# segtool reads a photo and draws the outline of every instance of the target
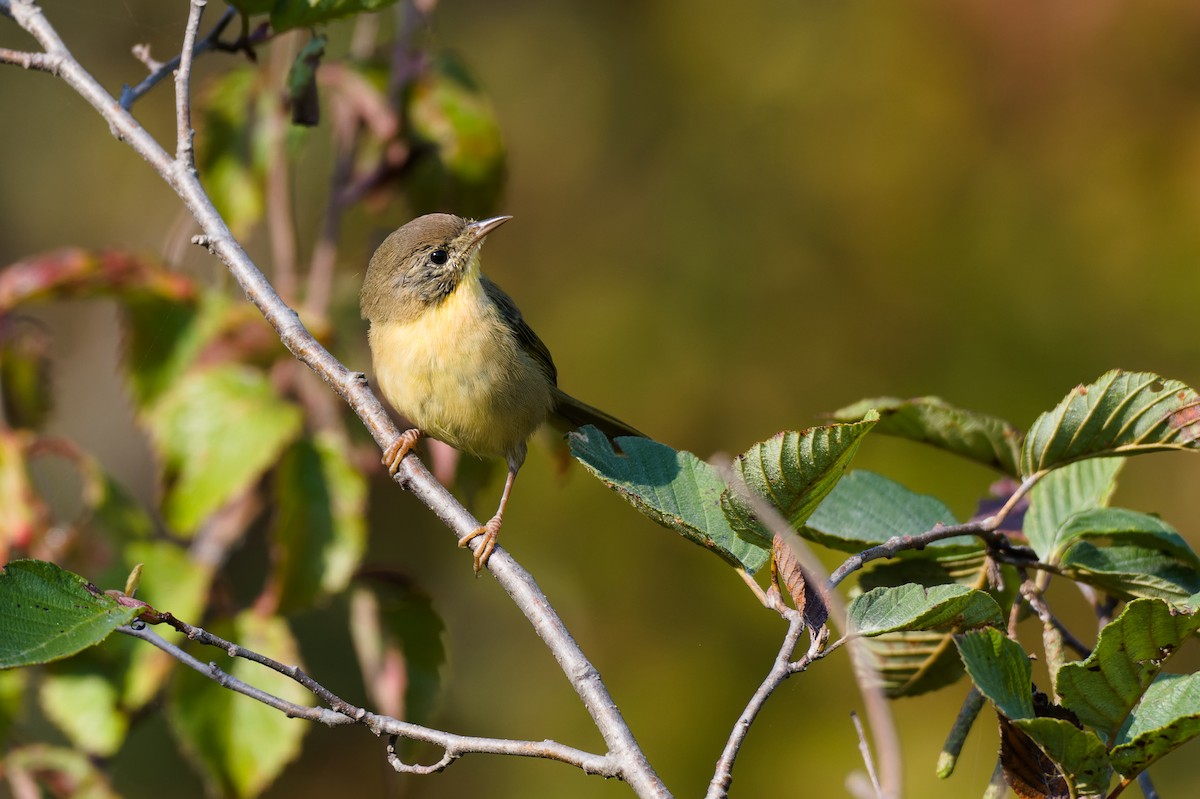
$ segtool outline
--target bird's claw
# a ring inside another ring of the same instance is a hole
[[[483,536],[483,540],[480,546],[474,552],[474,572],[478,577],[496,547],[502,517],[498,514],[491,519],[485,524],[460,538],[458,543],[460,547],[467,547],[470,542],[478,537]]]
[[[403,432],[399,437],[385,452],[382,459],[383,464],[387,467],[390,475],[394,477],[404,458],[415,445],[420,437],[420,430],[413,428]]]

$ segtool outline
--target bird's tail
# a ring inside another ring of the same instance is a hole
[[[579,401],[555,387],[552,389],[554,405],[551,412],[550,421],[553,427],[564,434],[587,425],[593,425],[610,439],[625,436],[646,438],[644,434],[603,411]]]

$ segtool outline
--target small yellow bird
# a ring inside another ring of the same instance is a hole
[[[622,422],[565,394],[557,386],[557,371],[547,348],[525,321],[513,300],[481,272],[480,250],[486,236],[512,217],[501,216],[475,221],[448,214],[428,214],[407,223],[388,236],[371,258],[360,296],[362,317],[370,321],[369,340],[377,383],[388,402],[414,425],[383,456],[392,475],[423,433],[474,456],[504,458],[509,468],[499,508],[487,523],[460,539],[460,547],[483,535],[473,561],[477,575],[495,548],[504,511],[517,473],[526,457],[528,437],[547,420],[563,431],[592,424],[609,437],[643,435]]]

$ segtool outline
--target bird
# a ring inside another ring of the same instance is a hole
[[[459,539],[460,547],[482,538],[474,553],[474,569],[477,576],[492,554],[518,471],[526,460],[528,438],[547,420],[562,433],[591,424],[611,439],[644,435],[616,418],[563,392],[557,385],[557,370],[547,347],[526,322],[514,300],[482,272],[480,252],[486,237],[513,217],[497,216],[476,221],[447,213],[433,213],[413,219],[390,234],[371,256],[360,294],[361,316],[369,322],[368,338],[377,386],[391,406],[412,424],[384,454],[383,461],[392,476],[423,434],[472,456],[504,459],[508,470],[498,508],[489,521]]]

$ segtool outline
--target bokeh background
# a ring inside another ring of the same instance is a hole
[[[433,36],[467,61],[490,95],[507,139],[510,176],[503,210],[517,217],[487,244],[486,270],[516,298],[557,359],[561,386],[682,450],[734,454],[777,431],[820,423],[822,414],[864,397],[934,395],[1026,425],[1074,386],[1117,366],[1200,383],[1196,311],[1200,285],[1200,6],[1172,0],[914,0],[910,2],[557,2],[442,0]],[[702,793],[730,726],[767,669],[784,630],[720,560],[643,519],[578,468],[559,480],[545,451],[534,451],[520,477],[501,540],[534,574],[600,671],[658,771],[679,797]],[[81,101],[50,75],[0,68],[0,264],[66,244],[164,253],[180,223],[178,201]],[[428,591],[447,625],[448,662],[439,724],[460,733],[553,739],[593,749],[601,742],[550,656],[490,579],[472,579],[467,557],[416,501],[380,481],[373,492],[371,562],[407,571]],[[841,654],[790,680],[765,708],[736,766],[733,795],[845,795],[845,774],[861,766],[848,713],[862,708]],[[471,756],[437,777],[399,778],[387,769],[379,742],[355,730],[311,730],[301,760],[267,795],[621,797],[628,790],[552,763]],[[155,467],[116,378],[119,341],[115,310],[105,303],[63,303],[38,311],[55,336],[57,409],[51,430],[78,439],[147,502],[155,498]],[[186,5],[155,0],[46,1],[43,6],[78,55],[114,93],[143,74],[128,48],[149,41],[160,58],[178,48]],[[934,778],[935,757],[965,689],[896,702],[910,796],[978,796],[992,768],[998,740],[992,719],[981,719],[951,780]],[[1128,465],[1116,502],[1162,515],[1200,546],[1200,460],[1161,454]],[[945,500],[965,519],[993,476],[910,444],[869,440],[857,462]],[[352,213],[341,240],[336,351],[355,369],[370,365],[355,303],[366,260],[382,233],[406,220],[401,207],[391,217]],[[162,720],[148,720],[113,767],[124,796],[202,796],[201,784],[170,746]],[[310,673],[353,698],[356,672],[336,605],[296,620]],[[296,175],[298,229],[312,231],[320,217],[329,161],[316,143]],[[1151,771],[1165,797],[1193,791],[1195,742]],[[147,128],[171,132],[169,86],[137,107]],[[220,265],[195,251],[183,267],[221,283]],[[0,46],[31,46],[11,21],[0,19]],[[234,60],[221,54],[201,61],[199,79],[217,75]],[[348,25],[330,25],[331,52],[345,52]],[[502,478],[497,471],[478,508],[488,513]],[[248,247],[260,259],[267,250],[260,235]],[[1196,668],[1194,645],[1178,668]]]

